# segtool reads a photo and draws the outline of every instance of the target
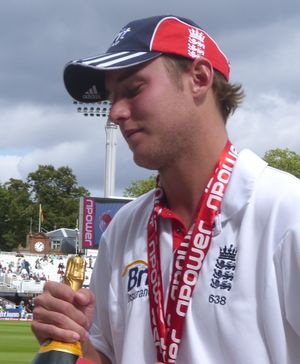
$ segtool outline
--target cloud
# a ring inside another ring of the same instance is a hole
[[[11,0],[2,3],[0,18],[0,40],[1,46],[0,71],[0,122],[2,133],[0,144],[0,183],[6,182],[10,177],[25,179],[28,173],[36,170],[39,164],[50,164],[56,167],[67,165],[72,168],[80,183],[96,195],[103,196],[105,164],[105,121],[95,118],[86,118],[78,114],[64,88],[62,77],[64,64],[70,60],[92,56],[105,50],[123,25],[133,19],[158,14],[177,14],[194,19],[217,40],[231,61],[232,80],[243,84],[247,97],[243,106],[228,123],[231,138],[239,149],[249,147],[261,155],[275,147],[286,148],[300,152],[299,140],[300,85],[298,81],[300,77],[298,62],[300,55],[300,3],[295,0],[273,0],[245,2],[230,0],[223,3],[215,0],[205,3],[191,0],[183,4],[169,0],[162,2],[141,3],[136,0],[103,2],[96,0],[43,0]],[[118,132],[116,156],[116,194],[121,195],[124,189],[134,180],[148,177],[152,172],[139,168],[133,163],[131,153]]]
[[[300,85],[298,81],[300,77],[300,70],[296,61],[300,56],[300,37],[299,18],[293,17],[270,23],[264,24],[257,28],[243,28],[237,33],[230,35],[230,50],[232,69],[232,73],[233,79],[242,82],[245,86],[248,97],[255,98],[258,92],[272,93],[276,92],[285,97],[293,98],[294,100],[299,98],[300,90]]]
[[[19,163],[22,158],[21,156],[13,155],[0,155],[0,162],[1,178],[0,183],[4,183],[8,181],[9,181],[10,178],[17,179],[22,179],[22,177],[18,167]]]
[[[279,95],[271,94],[258,94],[254,105],[253,101],[245,103],[244,107],[239,110],[229,122],[228,128],[231,138],[240,150],[247,147],[252,149],[262,157],[267,150],[278,148],[288,148],[300,154],[300,124],[297,120],[300,113],[300,99],[296,102],[285,99]]]
[[[29,173],[37,170],[38,166],[50,164],[57,168],[63,166],[71,167],[78,180],[79,184],[85,186],[94,194],[102,197],[104,188],[105,160],[106,146],[105,119],[100,117],[86,117],[76,112],[76,107],[54,107],[42,105],[20,104],[13,108],[9,108],[2,105],[2,112],[0,116],[0,120],[5,137],[0,140],[0,182],[4,183],[12,177],[25,180]],[[145,178],[152,173],[138,167],[133,163],[131,153],[118,130],[116,136],[116,185],[115,190],[118,195],[122,195],[125,188],[135,179]]]

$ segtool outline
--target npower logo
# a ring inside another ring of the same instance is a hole
[[[82,244],[83,248],[89,248],[93,247],[94,243],[93,239],[94,235],[94,223],[96,210],[95,207],[95,202],[93,198],[84,198],[83,207],[83,239]]]
[[[126,266],[121,276],[125,279],[126,285],[128,298],[128,302],[131,302],[139,298],[148,297],[148,263],[143,260],[136,260]]]

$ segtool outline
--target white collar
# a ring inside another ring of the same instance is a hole
[[[221,223],[223,223],[239,211],[247,204],[248,204],[253,192],[257,179],[268,164],[250,150],[246,149],[239,153],[239,155],[235,165],[233,171],[229,184],[225,193],[222,205],[220,217]]]

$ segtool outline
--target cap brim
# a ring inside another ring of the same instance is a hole
[[[106,100],[105,83],[105,79],[104,75],[106,71],[120,69],[135,66],[155,58],[162,54],[159,52],[142,52],[124,51],[117,53],[110,53],[86,59],[69,62],[65,67],[63,76],[66,89],[73,99],[84,103],[98,102]]]

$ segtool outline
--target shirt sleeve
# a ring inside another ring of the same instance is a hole
[[[283,300],[284,311],[286,319],[300,339],[300,312],[299,308],[300,300],[300,222],[287,232],[283,238],[282,242],[277,250],[275,254],[275,263],[282,278]]]
[[[94,292],[96,301],[94,316],[92,325],[90,329],[90,339],[95,348],[107,356],[113,364],[114,363],[113,342],[111,330],[109,310],[109,298],[112,293],[110,285],[110,261],[108,255],[108,251],[106,243],[104,239],[101,239],[100,247],[93,271],[90,284],[90,289]]]

